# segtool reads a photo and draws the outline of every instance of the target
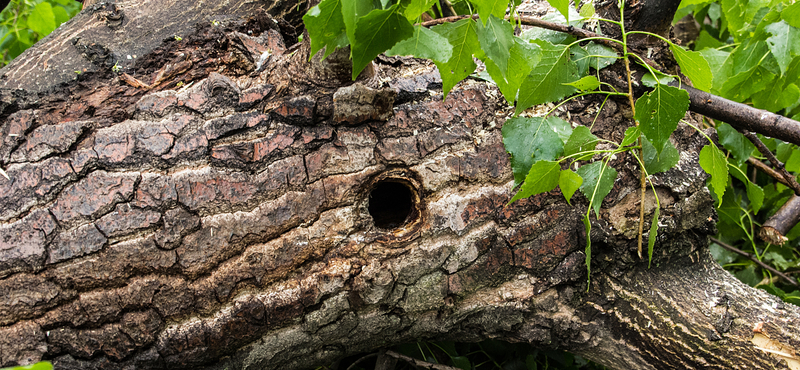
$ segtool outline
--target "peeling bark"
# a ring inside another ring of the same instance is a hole
[[[708,253],[707,236],[715,232],[715,212],[697,156],[705,139],[682,125],[672,139],[682,154],[678,167],[653,178],[663,207],[652,269],[636,257],[639,169],[631,157],[621,154],[611,163],[621,174],[587,237],[580,220],[589,202],[577,195],[569,206],[557,190],[507,205],[515,189],[499,129],[511,112],[496,89],[481,81],[465,80],[442,101],[440,77],[432,65],[409,59],[382,57],[357,83],[321,78],[336,74],[336,59],[309,62],[307,44],[288,47],[280,26],[261,13],[250,19],[232,20],[220,26],[202,25],[181,40],[164,41],[125,71],[152,88],[135,87],[103,68],[47,93],[3,90],[0,161],[12,180],[0,179],[0,360],[0,367],[49,359],[60,369],[177,368],[303,369],[352,354],[417,339],[475,341],[490,338],[573,351],[606,365],[628,369],[709,368],[788,368],[784,359],[760,348],[761,336],[792,349],[800,347],[800,309],[744,285],[717,266]],[[606,139],[621,140],[628,125],[625,102],[609,100],[600,113],[593,133]],[[600,100],[571,101],[560,115],[582,125],[593,121]],[[592,284],[587,287],[584,248],[588,236],[593,240]],[[51,37],[49,45],[71,37],[68,28]],[[186,61],[192,65],[173,74],[175,64]],[[656,203],[647,199],[646,209],[651,215]],[[13,77],[20,65],[3,71]]]

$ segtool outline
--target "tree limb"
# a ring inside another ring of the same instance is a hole
[[[756,168],[771,177],[776,181],[788,187],[790,187],[789,183],[784,178],[779,172],[773,169],[761,161],[753,157],[749,157],[747,160],[748,163]]]
[[[759,237],[768,242],[773,244],[782,245],[788,240],[785,236],[800,220],[800,196],[793,195],[777,212],[764,223],[759,231]]]
[[[758,133],[795,144],[800,146],[800,122],[776,114],[768,111],[752,107],[723,98],[686,85],[679,86],[690,94],[690,110],[703,115],[728,123],[739,131],[746,130]]]
[[[387,355],[406,362],[418,368],[434,370],[460,370],[459,368],[446,365],[432,363],[421,360],[401,354],[392,350],[388,350],[384,353]]]
[[[753,255],[749,253],[743,251],[719,240],[713,237],[709,237],[709,240],[725,249],[743,256],[749,259],[761,267],[767,270],[784,279],[788,283],[795,286],[800,286],[800,284],[796,281],[787,275],[781,272],[769,265],[759,260]]]
[[[743,135],[750,140],[763,155],[770,161],[788,185],[787,186],[793,190],[796,195],[800,195],[800,186],[792,175],[785,169],[785,165],[776,158],[775,156],[757,136],[748,130],[742,130]]]

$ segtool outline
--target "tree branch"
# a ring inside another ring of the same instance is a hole
[[[746,130],[758,133],[795,144],[800,146],[800,122],[760,109],[726,99],[682,84],[680,87],[688,92],[690,97],[690,110],[697,113],[728,123],[739,131]]]
[[[748,130],[742,130],[742,134],[752,142],[756,147],[772,164],[777,170],[781,177],[785,180],[785,184],[794,191],[796,195],[800,195],[800,186],[792,175],[785,169],[785,165],[776,158],[775,156],[757,136]]]
[[[391,350],[388,350],[384,353],[387,355],[406,362],[418,368],[434,370],[460,370],[459,368],[446,365],[432,363],[421,360],[407,356]]]
[[[796,281],[787,275],[777,270],[771,266],[759,260],[753,255],[749,253],[743,251],[719,240],[713,237],[709,237],[709,240],[725,249],[743,256],[749,259],[754,262],[761,267],[771,272],[787,281],[790,284],[794,286],[800,286],[800,284]]]
[[[753,157],[749,157],[747,160],[748,163],[766,174],[771,177],[778,182],[790,188],[789,184],[779,172],[773,169],[761,161]]]
[[[785,236],[800,220],[800,196],[793,195],[777,212],[764,223],[759,231],[759,237],[763,240],[773,244],[782,245],[788,240]]]

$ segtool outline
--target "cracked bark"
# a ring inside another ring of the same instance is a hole
[[[587,290],[582,217],[588,202],[577,196],[569,206],[557,191],[511,204],[513,180],[499,130],[510,112],[495,89],[482,82],[466,81],[441,101],[440,81],[433,65],[400,58],[383,58],[358,83],[320,81],[325,64],[308,65],[307,44],[285,48],[286,30],[262,13],[248,19],[233,18],[221,26],[202,24],[182,39],[160,42],[124,71],[150,82],[176,64],[191,60],[191,67],[148,90],[135,88],[101,67],[53,90],[2,91],[0,163],[12,178],[0,182],[0,367],[51,359],[58,369],[177,368],[300,369],[328,363],[346,355],[419,339],[472,341],[494,338],[575,352],[612,367],[629,369],[680,368],[787,368],[786,361],[751,341],[759,335],[791,349],[800,346],[800,309],[746,286],[718,267],[709,255],[706,237],[714,231],[714,208],[696,157],[705,139],[682,126],[673,138],[682,155],[678,167],[653,179],[663,206],[652,269],[635,257],[638,204],[638,169],[631,158],[622,155],[612,162],[621,175],[593,226],[593,277]],[[595,134],[619,141],[630,123],[624,117],[624,102],[608,101],[595,127]],[[407,197],[409,207],[396,206],[402,220],[375,226],[370,203],[381,196],[388,202]],[[590,123],[595,117],[581,113],[600,104],[588,99],[567,105],[572,122]],[[14,76],[39,73],[20,64],[5,69],[7,86],[15,86]],[[70,38],[74,28],[64,28],[27,55]],[[392,183],[388,197],[374,189]]]

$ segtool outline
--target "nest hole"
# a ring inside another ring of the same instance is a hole
[[[382,229],[395,229],[400,227],[410,221],[414,214],[414,200],[415,198],[409,185],[395,180],[384,180],[376,183],[374,187],[370,192],[368,210],[374,221],[375,226]]]

